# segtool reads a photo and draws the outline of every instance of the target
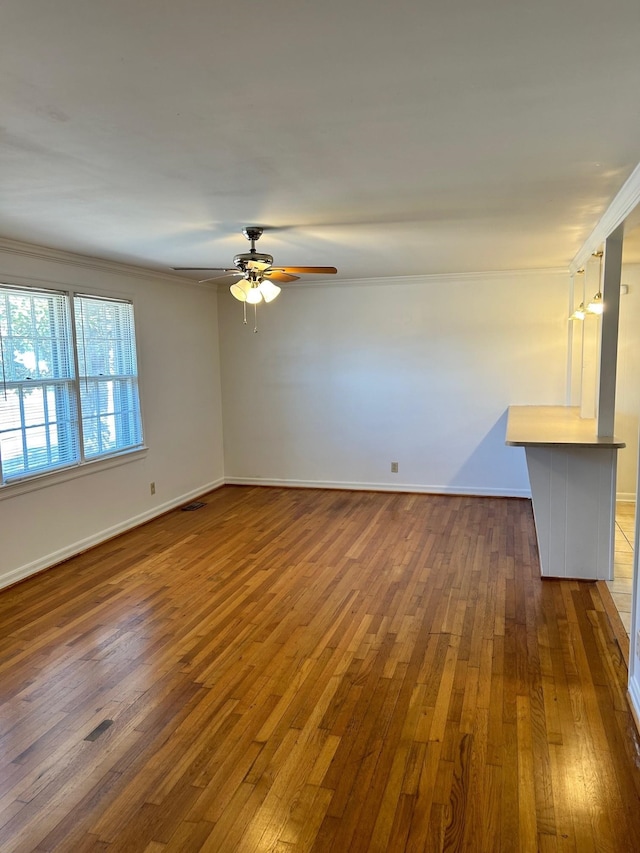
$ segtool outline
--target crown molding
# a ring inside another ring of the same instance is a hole
[[[574,274],[584,266],[594,252],[598,250],[606,239],[629,215],[640,202],[640,162],[628,178],[596,225],[591,233],[572,261],[569,267],[570,274]]]
[[[183,276],[143,267],[79,254],[57,249],[0,238],[0,252],[66,265],[148,280],[161,280],[190,286],[212,288],[212,283],[202,283]],[[314,281],[299,281],[294,284],[295,289],[309,287],[324,287],[406,285],[425,283],[479,282],[484,280],[547,275],[568,275],[567,268],[551,268],[525,269],[442,273],[399,276],[387,276],[346,279],[322,279]],[[226,289],[227,284],[219,283],[213,287]],[[290,288],[292,284],[284,284],[284,288]]]
[[[476,272],[444,273],[347,279],[323,279],[316,281],[297,281],[293,283],[282,283],[283,289],[293,289],[321,287],[370,286],[407,285],[429,283],[440,283],[444,284],[457,282],[474,283],[482,282],[488,279],[500,280],[526,277],[555,276],[559,275],[568,276],[568,268],[564,267],[549,268],[481,271]]]
[[[89,269],[148,280],[152,279],[184,284],[199,287],[203,286],[200,282],[179,275],[134,265],[122,263],[38,245],[25,243],[4,238],[0,238],[0,252],[66,265]]]

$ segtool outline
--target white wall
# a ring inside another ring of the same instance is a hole
[[[113,265],[81,257],[0,241],[0,282],[23,284],[58,285],[133,299],[138,343],[141,396],[147,451],[125,463],[102,470],[88,466],[80,470],[83,475],[61,482],[58,474],[40,480],[41,488],[18,495],[8,487],[0,492],[0,586],[4,586],[221,484],[224,475],[217,325],[217,296],[213,289],[147,271]],[[150,496],[150,481],[156,482],[156,496]]]
[[[250,325],[242,326],[242,307],[223,289],[219,298],[220,336],[225,447],[226,481],[381,488],[481,494],[524,495],[530,494],[523,449],[504,447],[506,408],[511,404],[563,404],[565,397],[566,333],[569,277],[565,273],[543,271],[432,277],[287,287],[274,303],[258,308],[259,332],[253,335],[250,309]],[[390,474],[390,461],[399,461],[399,474]]]
[[[287,287],[276,302],[259,309],[259,334],[242,325],[242,307],[227,294],[169,277],[0,240],[0,281],[58,285],[132,298],[135,305],[146,452],[134,460],[105,470],[83,468],[82,475],[59,483],[57,475],[41,481],[42,487],[22,494],[0,492],[0,586],[15,581],[227,481],[526,495],[529,491],[523,451],[504,446],[506,411],[509,404],[563,404],[566,350],[567,276],[556,272],[467,275]],[[390,474],[390,461],[399,461],[399,474]],[[156,496],[149,495],[149,482],[156,481]]]
[[[623,265],[622,276],[622,283],[629,285],[629,293],[620,297],[620,311],[616,395],[616,413],[615,432],[617,436],[626,442],[626,447],[618,452],[617,492],[620,499],[635,501],[638,460],[638,434],[640,422],[640,333],[640,264]]]

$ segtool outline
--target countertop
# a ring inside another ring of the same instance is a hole
[[[626,444],[615,437],[599,437],[596,432],[597,424],[595,419],[580,418],[580,408],[561,406],[511,406],[508,410],[508,418],[506,434],[506,444],[512,446],[561,446],[622,448]]]

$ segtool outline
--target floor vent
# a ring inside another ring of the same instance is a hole
[[[203,507],[207,505],[203,502],[194,502],[189,504],[182,507],[181,508],[182,511],[194,511]]]
[[[95,741],[113,724],[113,720],[105,719],[91,732],[83,739],[86,741]]]

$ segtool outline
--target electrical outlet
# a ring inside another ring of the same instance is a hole
[[[150,493],[151,495],[155,495],[156,491],[156,487],[155,482],[151,482],[150,485]]]
[[[398,462],[391,462],[391,473],[398,473]]]

